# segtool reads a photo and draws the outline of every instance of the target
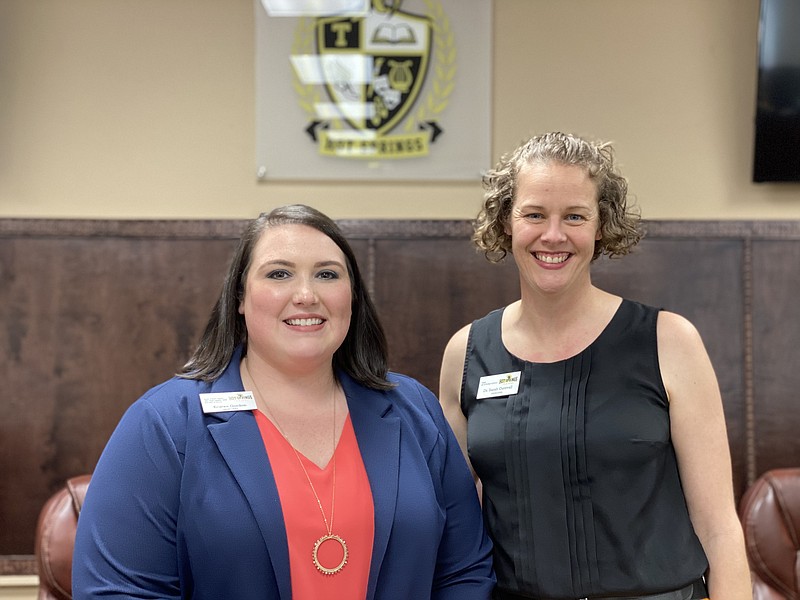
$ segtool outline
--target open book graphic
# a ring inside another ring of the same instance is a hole
[[[412,44],[416,42],[416,38],[413,30],[407,23],[399,23],[395,25],[388,23],[381,23],[376,29],[372,38],[372,43],[407,44]]]

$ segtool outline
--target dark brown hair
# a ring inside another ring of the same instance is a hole
[[[386,379],[388,365],[386,337],[375,308],[359,270],[354,253],[337,223],[319,211],[301,203],[277,208],[268,213],[263,213],[249,223],[242,234],[232,259],[219,297],[213,309],[201,340],[193,355],[178,375],[185,378],[212,381],[219,377],[227,366],[237,346],[247,344],[247,332],[244,317],[238,311],[243,296],[245,280],[251,264],[253,249],[267,228],[297,223],[311,227],[328,236],[344,253],[352,288],[352,313],[350,325],[344,341],[333,355],[333,369],[340,369],[365,386],[374,389],[387,389],[394,387]]]

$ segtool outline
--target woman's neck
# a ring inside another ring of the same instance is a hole
[[[274,365],[262,359],[254,353],[250,352],[241,361],[240,367],[243,383],[261,390],[266,394],[277,396],[290,400],[294,399],[304,404],[329,403],[331,397],[339,387],[333,371],[332,365],[328,364],[312,370],[295,370],[289,371],[278,368]]]
[[[603,305],[610,295],[589,283],[579,289],[566,290],[562,293],[551,294],[534,292],[523,288],[521,298],[516,305],[520,321],[537,326],[537,329],[552,329],[557,331],[573,325],[594,312],[597,307]]]

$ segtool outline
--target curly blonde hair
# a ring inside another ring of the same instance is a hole
[[[576,136],[559,132],[552,132],[531,138],[509,154],[503,156],[494,168],[483,176],[482,181],[485,192],[483,205],[474,223],[474,232],[472,240],[491,262],[500,262],[511,250],[511,236],[505,231],[516,194],[518,173],[527,164],[552,162],[583,167],[597,186],[601,236],[595,245],[593,260],[604,254],[613,257],[628,254],[643,236],[639,211],[627,205],[627,181],[617,170],[614,163],[614,152],[610,143],[592,142]]]

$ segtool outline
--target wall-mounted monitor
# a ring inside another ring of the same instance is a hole
[[[758,52],[758,76],[753,173],[753,182],[800,182],[800,0],[761,0]]]

